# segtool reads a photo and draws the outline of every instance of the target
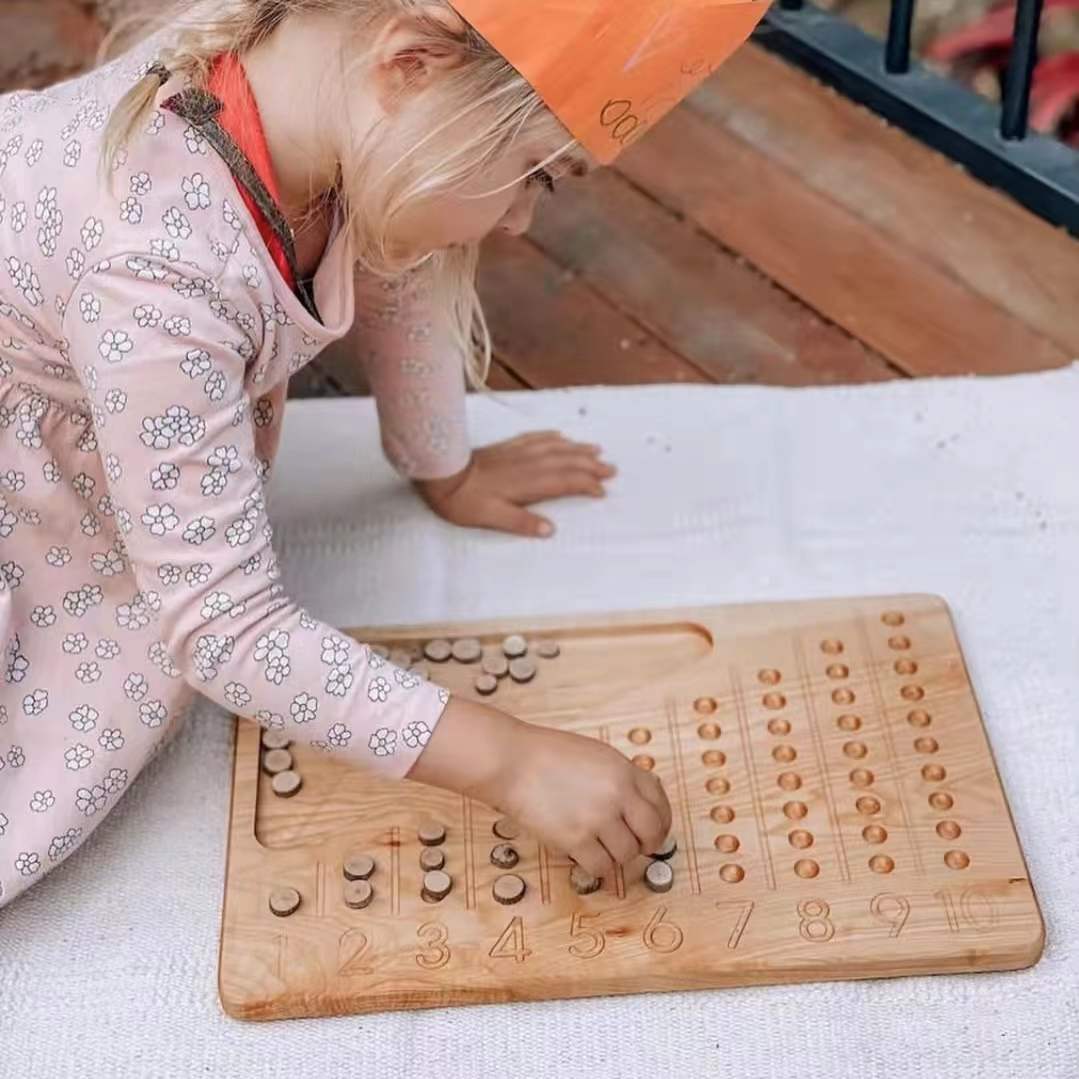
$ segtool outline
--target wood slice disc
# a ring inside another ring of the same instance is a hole
[[[528,650],[528,645],[526,640],[521,634],[509,634],[502,642],[502,651],[507,658],[513,659],[525,656]]]
[[[519,902],[523,897],[526,891],[525,881],[519,876],[515,874],[504,874],[496,879],[492,887],[492,893],[495,900],[501,904],[508,905]]]
[[[344,903],[352,909],[364,909],[371,903],[374,895],[373,888],[369,881],[361,879],[347,881],[343,890]]]
[[[418,829],[417,836],[420,842],[426,846],[436,846],[442,844],[446,838],[446,830],[444,826],[437,822],[433,821],[426,821]]]
[[[390,652],[389,661],[396,666],[406,669],[410,667],[413,661],[413,656],[409,650],[400,648],[396,648]]]
[[[671,858],[677,850],[677,840],[673,835],[669,835],[657,851],[651,853],[650,858],[657,860],[666,860]]]
[[[353,853],[346,858],[343,864],[343,873],[345,878],[350,881],[359,880],[366,880],[375,872],[376,865],[373,857],[365,853]]]
[[[482,657],[482,646],[479,640],[475,638],[463,638],[452,642],[452,657],[459,662],[469,664],[477,662]]]
[[[536,643],[535,649],[537,654],[544,659],[550,659],[557,658],[560,654],[560,647],[557,642],[550,640],[541,640]]]
[[[498,678],[505,677],[509,671],[509,660],[500,652],[489,652],[484,655],[482,662],[482,669],[485,674]]]
[[[301,903],[301,894],[294,888],[282,885],[271,890],[268,901],[270,912],[279,917],[287,917],[296,911]]]
[[[535,662],[529,658],[525,657],[511,660],[509,666],[509,672],[510,676],[515,682],[522,683],[530,682],[535,676],[537,672],[537,668]]]
[[[446,861],[445,853],[439,847],[425,847],[420,853],[419,860],[420,868],[426,872],[443,869]]]
[[[261,744],[263,748],[267,750],[282,749],[287,749],[291,741],[287,734],[283,730],[275,729],[262,730],[261,739]]]
[[[271,783],[274,794],[283,797],[292,797],[299,791],[302,785],[300,774],[293,770],[285,770],[273,776]]]
[[[507,843],[503,843],[495,846],[490,853],[490,860],[492,864],[500,868],[506,869],[510,869],[517,865],[519,859],[519,855],[516,849],[511,845]]]
[[[384,659],[388,659],[390,655],[390,649],[384,645],[380,644],[372,644],[368,646],[372,653]]]
[[[582,895],[591,894],[599,890],[602,884],[602,879],[593,876],[576,864],[570,871],[570,884],[576,893]]]
[[[262,768],[269,775],[274,776],[293,768],[293,759],[291,753],[285,748],[275,748],[264,752],[262,759]]]
[[[442,663],[448,661],[452,654],[452,647],[449,641],[441,638],[437,638],[427,642],[424,646],[423,651],[424,656],[430,661],[436,663]]]
[[[484,696],[489,696],[497,690],[498,686],[498,679],[493,675],[484,673],[477,676],[474,681],[474,687],[478,693]]]
[[[423,880],[423,894],[433,900],[439,901],[447,896],[452,889],[452,879],[449,874],[442,870],[433,870],[425,873]]]
[[[499,838],[505,840],[514,840],[519,836],[520,832],[519,826],[512,818],[504,817],[497,820],[492,827],[493,833]]]
[[[659,860],[650,862],[645,872],[645,882],[648,888],[654,892],[662,893],[670,891],[673,885],[674,875],[672,867],[665,861]]]

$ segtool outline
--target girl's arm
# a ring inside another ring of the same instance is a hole
[[[447,317],[432,305],[423,268],[391,281],[357,270],[355,275],[356,321],[359,331],[360,354],[377,407],[384,451],[396,470],[416,482],[450,477],[467,469],[471,456],[466,410],[466,390],[462,355],[452,344]]]
[[[64,327],[71,358],[88,393],[117,527],[116,552],[128,562],[140,588],[119,611],[119,634],[155,619],[167,656],[162,665],[222,705],[371,768],[400,777],[412,767],[440,719],[448,693],[387,662],[332,627],[314,619],[283,592],[265,507],[254,429],[272,422],[270,396],[251,401],[244,384],[245,368],[275,329],[273,311],[262,312],[241,284],[225,299],[215,277],[192,266],[139,254],[104,261],[79,282],[67,306]],[[156,712],[121,698],[116,709],[131,722],[163,722]]]

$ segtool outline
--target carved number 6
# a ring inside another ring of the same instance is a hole
[[[659,907],[643,931],[642,937],[644,944],[651,950],[663,953],[671,953],[681,947],[684,938],[683,931],[674,923],[663,921],[667,911],[665,907]]]

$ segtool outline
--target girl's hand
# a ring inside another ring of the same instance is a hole
[[[538,431],[477,449],[467,467],[455,476],[442,479],[414,481],[414,485],[434,513],[460,526],[487,528],[530,537],[546,537],[552,535],[555,527],[549,520],[523,508],[539,501],[574,495],[605,496],[603,482],[616,474],[614,467],[600,459],[600,446],[569,441],[556,431]]]
[[[671,809],[661,783],[653,774],[640,770],[609,745],[571,733],[527,724],[489,706],[453,696],[427,746],[409,773],[409,778],[467,795],[513,816],[549,848],[564,852],[593,876],[603,877],[641,853],[657,851],[671,828]]]

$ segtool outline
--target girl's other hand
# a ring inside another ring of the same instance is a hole
[[[414,480],[414,485],[434,513],[457,525],[490,529],[530,537],[548,537],[555,528],[549,520],[524,508],[540,501],[575,495],[605,497],[604,482],[615,475],[615,468],[601,459],[598,445],[569,441],[556,431],[537,431],[477,449],[467,467],[455,476],[434,480]]]

